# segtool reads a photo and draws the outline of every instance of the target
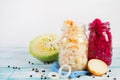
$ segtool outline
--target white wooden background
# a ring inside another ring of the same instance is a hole
[[[88,25],[88,23],[92,22],[95,18],[99,18],[104,21],[110,21],[112,30],[111,28],[111,30],[113,35],[113,46],[120,46],[120,22],[120,0],[0,0],[0,47],[28,47],[29,41],[35,37],[36,36],[43,34],[49,33],[53,33],[60,34],[63,21],[67,19],[71,19],[74,20],[79,23]]]

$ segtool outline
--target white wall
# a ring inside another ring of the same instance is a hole
[[[78,22],[88,25],[89,22],[93,21],[96,17],[99,18],[104,21],[110,21],[112,30],[111,29],[113,36],[113,47],[120,46],[120,0],[0,0],[0,47],[27,47],[29,43],[30,40],[37,36],[41,34],[49,33],[53,33],[60,34],[61,32],[60,30],[62,26],[63,21],[67,19],[72,19]]]

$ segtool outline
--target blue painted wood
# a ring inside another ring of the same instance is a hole
[[[40,73],[35,73],[37,72],[32,71],[32,68],[37,68],[41,71],[43,69],[47,70],[46,71],[46,77],[50,71],[51,73],[51,64],[45,64],[39,61],[35,58],[30,55],[28,49],[26,48],[0,48],[0,80],[40,80]],[[80,78],[72,79],[71,80],[81,80],[79,79],[84,80],[113,80],[114,76],[115,78],[116,76],[117,80],[120,80],[120,73],[119,75],[120,69],[120,49],[118,46],[117,48],[113,48],[113,60],[111,66],[109,66],[109,69],[113,72],[108,72],[107,74],[102,76],[103,77],[97,77],[97,75],[94,79],[93,76],[81,76]],[[18,67],[21,69],[19,70],[17,69],[13,69],[13,67]],[[31,62],[35,64],[33,65],[28,63],[29,60]],[[70,79],[59,79],[62,80],[68,80]],[[109,79],[107,76],[108,75],[109,75],[110,75]],[[10,65],[10,68],[7,67]],[[29,76],[32,75],[32,77]],[[47,79],[45,80],[50,80],[48,79]]]

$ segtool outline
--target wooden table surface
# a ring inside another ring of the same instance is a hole
[[[39,61],[33,57],[29,54],[28,48],[19,48],[15,47],[17,48],[0,48],[0,80],[50,80],[48,79],[42,79],[40,78],[40,74],[41,70],[45,70],[46,71],[45,75],[47,76],[50,71],[51,73],[51,64],[45,64]],[[115,80],[120,80],[120,48],[118,47],[114,48],[113,49],[113,57],[112,64],[113,65],[109,66],[109,70],[111,70],[111,72],[109,72],[105,75],[101,77],[94,76],[96,77],[94,79],[93,76],[82,76],[79,78],[70,79],[66,78],[62,79],[64,78],[58,79],[61,80],[114,80],[115,77],[117,79]],[[33,68],[38,68],[39,72],[32,71]],[[32,75],[32,77],[29,76]],[[29,62],[30,60],[30,64]],[[109,74],[109,78],[108,76]],[[13,69],[14,68],[16,69]]]

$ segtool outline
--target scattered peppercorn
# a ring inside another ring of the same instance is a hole
[[[29,64],[32,62],[28,61]]]
[[[91,73],[87,73],[88,77],[89,76],[93,75]]]
[[[34,71],[34,68],[32,68],[32,71]]]
[[[107,75],[108,78],[111,76]]]
[[[113,80],[117,80],[117,78],[113,78]]]
[[[17,69],[20,70],[20,68]]]
[[[78,76],[76,77],[79,78],[82,76],[80,75]]]
[[[15,69],[15,67],[12,68]]]
[[[31,64],[34,65],[34,63]]]
[[[17,67],[14,68],[17,69]]]
[[[8,68],[10,68],[10,65],[8,65]]]
[[[35,71],[38,72],[39,72],[39,70]]]
[[[111,72],[111,70],[108,71]]]
[[[47,79],[47,77],[44,77],[44,79]]]
[[[56,75],[51,75],[54,77],[56,77]]]
[[[45,70],[42,70],[42,72],[45,72]]]
[[[32,75],[29,76],[32,77]]]

